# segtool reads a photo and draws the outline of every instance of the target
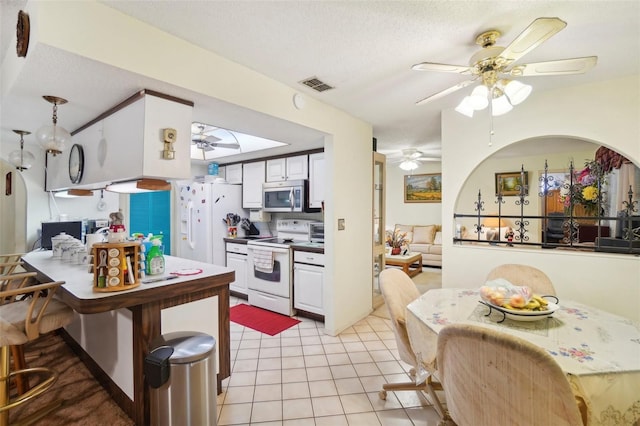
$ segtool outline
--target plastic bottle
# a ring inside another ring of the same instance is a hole
[[[149,250],[148,254],[146,254],[146,274],[149,275],[160,274],[164,273],[165,269],[165,262],[163,254],[161,248],[161,239],[153,239],[151,248]]]

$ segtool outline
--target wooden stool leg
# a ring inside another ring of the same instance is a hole
[[[27,367],[24,355],[24,349],[23,345],[11,345],[11,354],[13,361],[13,371],[17,371],[22,370],[27,368]],[[20,374],[15,376],[15,381],[16,385],[18,394],[21,395],[28,391],[30,388],[28,377],[25,377],[25,375]]]
[[[9,346],[2,346],[0,349],[0,407],[4,407],[8,405],[9,401],[9,368],[10,364],[9,353]],[[0,411],[0,426],[8,426],[9,413],[8,410]]]

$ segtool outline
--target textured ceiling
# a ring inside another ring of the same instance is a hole
[[[133,1],[119,0],[101,2],[124,13],[255,70],[310,96],[337,107],[372,124],[379,149],[385,151],[415,147],[437,156],[440,149],[440,111],[455,106],[472,88],[463,89],[453,94],[422,106],[414,105],[419,100],[468,78],[456,74],[411,71],[411,65],[425,61],[466,65],[470,57],[480,48],[473,43],[477,34],[488,29],[497,29],[503,33],[498,45],[506,45],[537,17],[559,17],[568,23],[566,28],[523,58],[522,63],[595,55],[599,58],[596,67],[584,75],[535,77],[523,78],[536,92],[640,73],[640,1],[277,1]],[[143,78],[112,69],[108,81],[113,90],[98,90],[107,98],[147,83]],[[7,41],[15,27],[15,13],[24,2],[2,0],[2,49],[14,52]],[[297,83],[314,75],[336,88],[325,92],[317,93]],[[96,107],[96,101],[80,93],[73,97],[77,109]],[[70,106],[64,113],[68,117],[76,111]],[[86,63],[78,63],[75,71],[82,71]],[[105,102],[106,108],[115,102]],[[38,75],[28,76],[37,81]]]

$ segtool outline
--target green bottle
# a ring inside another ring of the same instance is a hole
[[[165,269],[165,262],[163,254],[161,248],[161,239],[153,239],[151,249],[150,247],[149,252],[146,256],[146,274],[149,275],[160,274],[164,273]]]

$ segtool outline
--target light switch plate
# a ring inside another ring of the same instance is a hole
[[[342,219],[338,219],[338,230],[345,230],[345,219],[341,218]]]

